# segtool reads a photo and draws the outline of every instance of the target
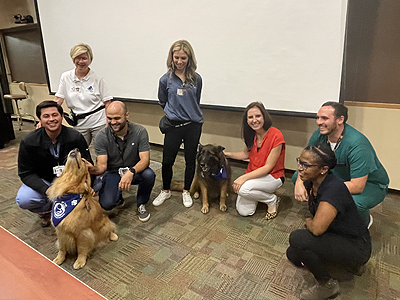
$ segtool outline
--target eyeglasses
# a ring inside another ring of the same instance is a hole
[[[297,159],[296,157],[296,160],[298,164],[299,168],[300,166],[305,170],[309,168],[315,166],[319,166],[315,164],[309,164],[300,160],[299,156]]]

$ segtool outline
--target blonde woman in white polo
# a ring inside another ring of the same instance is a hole
[[[93,55],[92,50],[89,45],[81,43],[74,46],[70,51],[70,55],[75,66],[72,70],[65,72],[61,75],[60,84],[55,99],[60,105],[65,101],[68,108],[72,110],[77,115],[88,114],[83,118],[79,119],[77,125],[73,127],[82,134],[89,145],[99,131],[106,126],[106,118],[104,106],[108,104],[112,99],[103,78],[97,76],[89,67],[93,59]]]

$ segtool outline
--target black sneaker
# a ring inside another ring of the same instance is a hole
[[[149,220],[150,218],[150,214],[146,209],[144,204],[140,205],[138,209],[139,215],[138,217],[140,221],[145,222]]]
[[[310,300],[325,299],[332,298],[336,297],[339,293],[339,286],[338,281],[331,278],[327,283],[322,284],[318,283],[309,289],[304,291],[300,294],[300,299],[305,300]]]

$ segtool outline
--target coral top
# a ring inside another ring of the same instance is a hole
[[[265,135],[263,139],[261,147],[257,150],[257,139],[255,135],[254,139],[254,143],[252,148],[249,153],[249,159],[250,161],[247,168],[245,172],[246,174],[264,166],[269,155],[272,149],[282,144],[282,149],[277,162],[269,174],[273,176],[276,180],[277,179],[284,176],[285,145],[285,142],[282,133],[278,129],[274,127],[270,127],[268,131]]]

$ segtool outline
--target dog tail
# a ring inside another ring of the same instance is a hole
[[[173,191],[177,191],[182,192],[184,188],[184,182],[182,181],[172,180],[171,183],[171,187],[169,188]]]

